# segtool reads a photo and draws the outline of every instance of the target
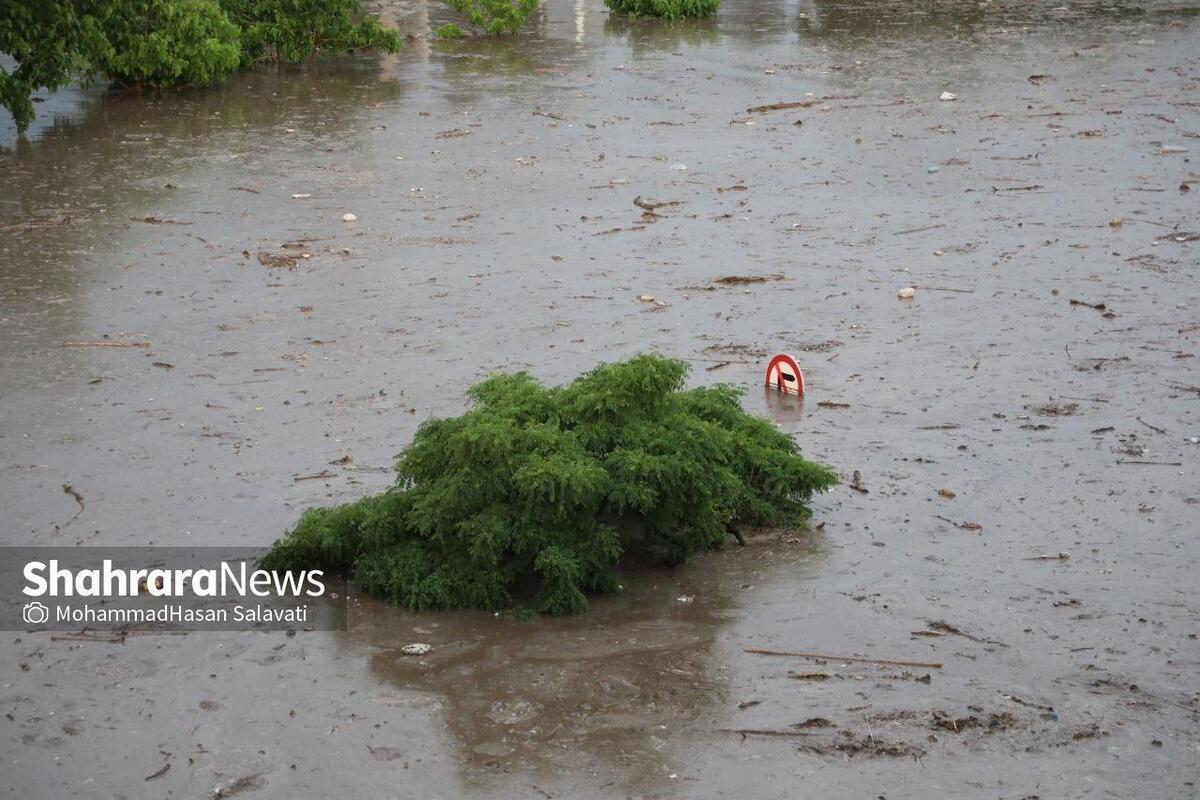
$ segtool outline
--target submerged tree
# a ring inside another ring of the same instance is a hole
[[[277,541],[263,563],[270,569],[319,568],[351,577],[362,590],[414,609],[469,607],[495,610],[531,594],[539,611],[554,614],[579,612],[587,608],[586,592],[611,592],[618,586],[615,571],[624,553],[678,565],[700,549],[722,547],[734,523],[793,525],[807,517],[806,500],[837,482],[830,469],[802,458],[795,442],[768,422],[741,410],[738,389],[725,385],[685,390],[686,364],[656,355],[643,355],[624,362],[600,366],[564,387],[546,388],[524,373],[491,377],[468,390],[473,407],[460,417],[425,422],[396,463],[397,482],[390,490],[352,503],[306,511],[294,529]]]
[[[17,63],[11,71],[0,66],[0,104],[10,111],[19,130],[24,130],[35,117],[32,94],[42,87],[53,91],[81,76],[90,75],[98,61],[106,56],[110,47],[103,30],[103,23],[111,10],[111,0],[4,0],[0,5],[0,53],[5,53]]]
[[[471,25],[491,35],[515,34],[538,8],[539,0],[449,0],[449,5],[456,11],[464,15]]]
[[[721,0],[605,0],[605,4],[614,12],[637,16],[652,16],[673,19],[692,17],[707,17],[716,13]]]
[[[98,70],[115,82],[128,86],[165,87],[181,85],[206,85],[220,81],[235,71],[241,62],[241,31],[228,18],[216,0],[129,0],[114,6],[103,27],[109,46],[104,57],[97,61]]]
[[[219,0],[231,20],[242,30],[244,66],[260,60],[282,63],[298,63],[319,54],[338,54],[359,50],[399,51],[402,41],[399,32],[384,27],[376,18],[364,12],[363,0]]]
[[[159,88],[217,83],[237,69],[262,61],[297,63],[319,53],[332,54],[370,48],[394,53],[401,45],[401,37],[364,12],[362,0],[0,0],[0,51],[14,58],[17,66],[10,71],[0,67],[0,104],[9,109],[21,131],[34,120],[33,93],[42,88],[54,90],[69,82],[101,76],[127,86]]]

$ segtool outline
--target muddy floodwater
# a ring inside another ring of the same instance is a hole
[[[441,2],[386,3],[374,10],[413,37],[397,57],[325,60],[306,69],[244,73],[220,88],[153,97],[71,88],[46,99],[26,140],[0,120],[0,545],[269,545],[307,507],[352,499],[388,486],[390,461],[424,419],[460,413],[464,388],[492,371],[525,370],[556,384],[598,363],[651,349],[690,361],[693,383],[741,383],[749,410],[772,418],[844,481],[817,501],[808,531],[747,531],[748,541],[675,570],[625,570],[625,593],[596,599],[585,616],[528,621],[478,612],[416,614],[354,597],[348,631],[127,636],[123,643],[52,640],[47,632],[0,633],[0,790],[9,798],[195,797],[1190,798],[1200,793],[1200,262],[1200,7],[1181,2],[917,2],[725,0],[715,21],[670,24],[613,19],[598,0],[549,0],[519,38],[437,45],[428,32],[451,18]],[[769,395],[760,385],[767,356],[795,353],[809,381],[804,402]],[[747,648],[831,655],[824,659],[747,653]],[[433,645],[427,656],[402,655],[412,641]]]

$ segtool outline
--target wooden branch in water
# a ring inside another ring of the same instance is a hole
[[[824,735],[810,731],[786,730],[762,729],[718,729],[723,732],[739,734],[744,738],[751,735],[779,737],[803,737]]]
[[[778,651],[754,648],[744,648],[745,653],[774,656],[796,657],[834,661],[857,662],[893,666],[902,666],[939,669],[943,667],[942,663],[879,659],[863,657],[834,655],[817,653]]]
[[[77,347],[102,347],[125,348],[141,348],[148,347],[150,343],[142,342],[102,341],[67,341],[63,343],[62,347],[66,348]]]

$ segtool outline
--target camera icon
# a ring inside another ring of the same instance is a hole
[[[38,625],[46,623],[49,619],[50,613],[48,607],[39,601],[34,601],[25,605],[22,610],[22,617],[25,623],[30,624]]]

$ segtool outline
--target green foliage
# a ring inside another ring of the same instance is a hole
[[[464,15],[472,26],[482,29],[485,33],[493,35],[513,34],[517,32],[537,9],[539,0],[449,0],[450,7]]]
[[[465,35],[459,26],[453,23],[448,23],[437,28],[435,32],[436,39],[463,39]]]
[[[399,32],[385,28],[373,17],[364,14],[362,0],[219,0],[227,15],[242,29],[243,63],[267,60],[285,63],[298,63],[319,53],[334,54],[366,49],[395,52],[402,46]]]
[[[605,4],[614,12],[638,16],[652,16],[673,19],[696,17],[707,17],[715,14],[720,4],[720,0],[605,0]]]
[[[17,65],[11,72],[0,67],[0,104],[10,110],[20,131],[26,129],[35,115],[31,95],[40,88],[55,90],[71,81],[101,75],[126,85],[160,87],[215,83],[239,67],[262,61],[297,63],[320,53],[335,54],[368,48],[394,53],[401,45],[400,33],[385,28],[363,11],[363,0],[0,0],[0,51],[12,57]]]
[[[263,566],[274,569],[320,568],[349,576],[365,591],[415,609],[468,607],[494,609],[511,605],[515,594],[534,593],[537,610],[555,615],[586,610],[586,593],[615,591],[617,564],[626,550],[677,565],[699,550],[723,546],[732,523],[789,525],[807,517],[806,500],[837,481],[830,469],[802,458],[794,441],[767,421],[743,412],[738,389],[725,385],[683,390],[687,367],[682,361],[646,354],[624,362],[602,365],[564,387],[546,388],[524,373],[491,377],[467,391],[473,407],[460,417],[425,422],[397,461],[397,483],[387,492],[344,505],[307,511],[293,530],[275,543]],[[624,540],[617,528],[641,532],[641,541]]]
[[[106,57],[109,47],[102,28],[112,0],[1,0],[0,5],[0,52],[10,55],[17,65],[11,72],[0,66],[0,103],[12,113],[19,130],[24,130],[35,117],[31,95],[40,88],[55,90],[79,76],[90,74],[95,62]]]
[[[236,70],[241,60],[240,30],[228,18],[216,0],[127,0],[109,17],[105,27],[111,48],[100,66],[108,77],[123,85],[158,87],[193,84],[202,85],[218,82]]]

